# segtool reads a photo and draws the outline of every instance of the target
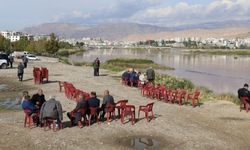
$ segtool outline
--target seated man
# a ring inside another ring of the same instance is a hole
[[[39,123],[39,119],[38,117],[39,109],[32,103],[29,95],[25,95],[24,98],[24,99],[22,103],[22,107],[24,110],[28,110],[31,112],[27,115],[31,116],[32,115],[33,120],[37,125],[38,127]]]
[[[249,85],[248,87],[248,84],[244,84],[244,87],[239,89],[238,92],[238,98],[244,97],[248,97],[247,101],[250,105],[250,91],[248,89]]]
[[[44,97],[43,90],[42,89],[38,89],[38,92],[32,96],[31,100],[34,105],[36,105],[40,110],[41,108],[41,107],[46,100],[45,99],[45,95]]]
[[[102,121],[103,120],[106,112],[107,112],[106,106],[109,104],[115,105],[113,96],[110,95],[108,90],[105,90],[104,93],[103,101],[102,106],[103,107],[101,107],[103,112],[101,116]]]
[[[90,107],[99,107],[100,105],[100,100],[97,98],[96,93],[97,92],[91,92],[91,97],[87,100],[89,108]]]
[[[130,74],[130,81],[131,83],[129,84],[136,84],[138,82],[139,78],[138,74],[134,71],[134,68]],[[135,85],[130,85],[133,86]]]
[[[49,100],[44,103],[43,104],[40,111],[40,121],[42,121],[47,118],[48,118],[52,119],[57,120],[58,127],[59,125],[63,119],[62,108],[61,104],[60,102],[55,100],[55,96],[51,96]]]
[[[80,121],[82,117],[82,114],[79,112],[77,111],[80,109],[86,109],[87,111],[88,105],[88,104],[83,95],[80,95],[80,99],[75,108],[73,111],[67,113],[67,115],[71,121],[72,124],[77,124],[79,120]]]
[[[129,70],[126,70],[122,75],[122,80],[125,80],[130,78],[130,74]]]

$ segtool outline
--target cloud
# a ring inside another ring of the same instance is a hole
[[[68,14],[60,14],[54,17],[54,21],[58,22],[63,21],[63,22],[78,23],[92,23],[94,24],[106,22],[121,22],[119,21],[134,22],[152,24],[160,25],[165,26],[171,26],[189,24],[200,23],[214,21],[235,20],[250,19],[250,5],[249,0],[215,0],[207,4],[190,4],[186,2],[179,2],[172,6],[168,6],[168,1],[158,0],[120,0],[116,0],[108,6],[99,7],[96,11],[90,11],[86,13],[80,10],[74,10]]]
[[[248,19],[250,18],[250,5],[248,0],[216,0],[207,5],[196,4],[192,5],[184,2],[180,2],[174,6],[163,7],[157,8],[149,8],[141,11],[133,15],[130,19],[137,22],[146,23],[154,23],[159,25],[170,26],[176,25],[200,23],[214,21],[218,21]]]

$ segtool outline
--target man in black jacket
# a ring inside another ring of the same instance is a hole
[[[45,97],[43,93],[43,90],[42,89],[38,89],[38,92],[32,96],[31,101],[34,105],[35,105],[40,109],[44,102],[46,102]]]
[[[99,107],[100,105],[100,101],[96,96],[96,92],[91,92],[91,98],[90,98],[86,101],[88,101],[88,106],[91,107]]]
[[[249,85],[248,87],[248,84],[244,84],[244,87],[239,89],[238,92],[238,98],[244,97],[248,97],[247,103],[248,102],[250,105],[250,91],[248,89]]]
[[[155,73],[153,68],[151,66],[150,68],[146,70],[147,79],[148,81],[153,83],[154,84],[155,77]]]
[[[87,110],[88,106],[88,104],[83,95],[80,95],[80,99],[75,108],[73,111],[67,113],[68,118],[70,119],[72,124],[77,124],[79,120],[80,122],[82,115],[79,111],[78,113],[78,110],[83,109]]]

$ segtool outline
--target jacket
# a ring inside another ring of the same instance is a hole
[[[77,112],[79,109],[84,108],[88,108],[88,102],[85,100],[80,100],[82,101],[78,102],[74,110],[73,111],[73,112]]]
[[[23,74],[24,72],[24,65],[23,64],[19,64],[18,67],[18,74]]]
[[[39,110],[39,109],[35,107],[35,106],[32,102],[28,100],[24,100],[22,103],[22,108],[25,109],[31,110],[33,112],[38,112]]]
[[[151,68],[150,68],[146,71],[147,79],[150,80],[154,80],[155,78],[155,73],[153,69]]]
[[[238,98],[244,97],[248,97],[249,100],[250,98],[250,91],[249,91],[245,88],[240,88],[238,91]]]
[[[60,102],[55,100],[56,99],[51,99],[47,101],[42,105],[40,112],[40,117],[41,121],[45,118],[47,117],[52,118],[59,119],[60,121],[63,120],[62,107]]]
[[[41,107],[46,100],[45,101],[45,97],[42,93],[42,95],[36,94],[34,94],[31,99],[31,102],[35,105],[37,105],[40,109]],[[39,104],[38,105],[35,103],[39,102]]]
[[[88,106],[91,107],[99,107],[100,105],[100,100],[99,99],[95,97],[92,97],[86,101],[88,101]]]

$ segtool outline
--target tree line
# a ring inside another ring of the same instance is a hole
[[[2,51],[6,53],[11,53],[14,51],[26,51],[38,54],[55,54],[57,53],[59,49],[64,48],[64,49],[68,49],[73,47],[73,45],[67,42],[59,42],[58,38],[57,37],[54,33],[51,33],[49,39],[44,38],[37,41],[32,40],[32,39],[30,40],[26,37],[21,37],[19,41],[14,42],[10,42],[10,40],[5,38],[1,35],[0,36],[0,51]]]

